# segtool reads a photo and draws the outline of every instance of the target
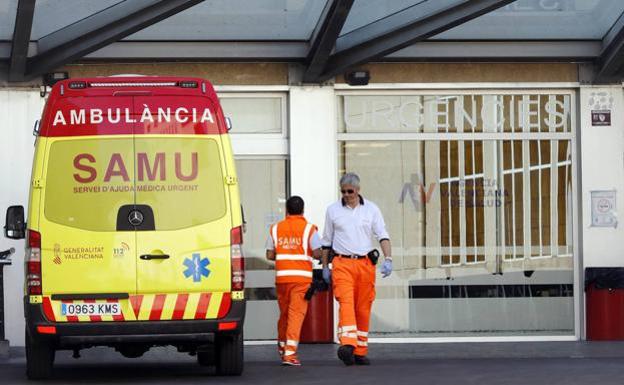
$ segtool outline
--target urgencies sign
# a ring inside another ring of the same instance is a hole
[[[160,107],[155,110],[151,110],[146,104],[140,115],[133,115],[131,108],[110,108],[102,109],[98,108],[84,109],[79,109],[57,110],[53,118],[52,126],[63,125],[84,125],[108,123],[108,124],[133,123],[168,123],[175,122],[183,124],[186,123],[215,123],[214,118],[212,113],[209,108],[194,108],[179,107],[175,108],[167,107],[166,108]]]
[[[347,132],[382,132],[389,130],[396,132],[398,128],[420,132],[502,132],[506,131],[525,132],[569,132],[571,127],[571,100],[569,94],[529,94],[525,95],[467,94],[465,95],[346,95],[343,100],[343,119]]]

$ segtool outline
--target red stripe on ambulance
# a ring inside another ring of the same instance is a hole
[[[163,307],[167,295],[165,294],[159,294],[155,296],[149,318],[149,320],[160,320],[163,309]]]
[[[45,317],[50,321],[55,321],[56,319],[54,312],[52,308],[51,302],[49,297],[44,297],[43,300],[43,309]]]
[[[179,294],[177,297],[175,306],[174,311],[172,317],[173,320],[178,320],[183,319],[183,318],[187,304],[189,295],[187,294]]]
[[[228,313],[230,309],[231,305],[231,293],[224,293],[222,298],[217,316],[217,318],[221,318],[225,317]]]
[[[143,295],[139,295],[135,296],[130,296],[129,300],[130,302],[135,315],[135,318],[138,319],[141,306],[143,298]]]
[[[210,293],[201,293],[195,316],[195,319],[205,319],[207,314],[208,306],[210,301],[211,295]]]

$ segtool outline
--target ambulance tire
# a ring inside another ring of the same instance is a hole
[[[215,358],[216,354],[215,349],[217,349],[213,346],[210,347],[213,348],[209,350],[199,351],[197,353],[197,360],[199,365],[202,366],[214,366],[215,364]]]
[[[243,334],[241,332],[234,335],[230,335],[218,336],[216,340],[216,351],[217,355],[216,360],[216,369],[217,375],[230,376],[238,376],[242,374],[243,370]]]
[[[53,365],[55,356],[55,351],[54,347],[44,341],[38,341],[37,339],[31,338],[27,334],[26,339],[26,345],[27,377],[32,380],[46,379],[52,376]]]

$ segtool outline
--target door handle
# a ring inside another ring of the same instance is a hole
[[[165,254],[145,254],[140,256],[140,259],[144,260],[163,259],[169,259],[170,257],[169,255]]]

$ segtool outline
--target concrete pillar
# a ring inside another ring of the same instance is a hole
[[[318,225],[321,231],[324,224],[325,211],[328,205],[337,199],[338,195],[337,152],[337,141],[336,100],[333,87],[305,86],[294,86],[290,88],[289,109],[290,131],[290,158],[291,194],[302,196],[305,202],[305,214],[308,220]]]

